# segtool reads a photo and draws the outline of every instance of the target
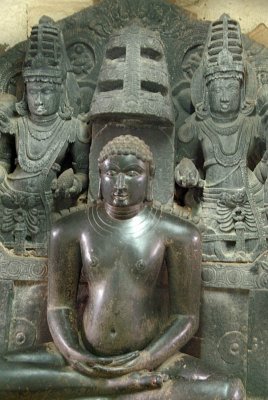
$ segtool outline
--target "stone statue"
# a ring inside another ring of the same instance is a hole
[[[256,87],[252,68],[245,58],[239,25],[227,15],[223,15],[220,19],[212,23],[209,32],[202,61],[193,78],[192,85],[192,99],[195,106],[195,112],[179,130],[179,140],[188,147],[187,158],[182,158],[176,169],[176,181],[181,187],[194,188],[199,188],[199,198],[202,191],[201,200],[197,200],[198,193],[194,193],[196,203],[191,199],[194,211],[202,217],[205,228],[204,236],[204,260],[237,261],[247,262],[254,259],[266,249],[266,235],[265,228],[267,220],[264,210],[264,199],[263,184],[254,168],[257,162],[254,158],[256,150],[263,141],[262,127],[259,118],[254,112],[254,97]],[[196,165],[191,161],[195,159]]]
[[[26,250],[35,251],[37,255],[46,254],[47,236],[51,222],[51,215],[59,206],[59,198],[61,202],[60,208],[66,206],[66,198],[71,197],[73,202],[83,190],[87,189],[88,175],[88,163],[89,143],[86,127],[77,119],[72,117],[72,109],[68,106],[67,89],[67,69],[68,65],[61,32],[51,19],[43,16],[38,26],[33,27],[24,64],[23,74],[26,90],[22,101],[16,105],[19,118],[11,118],[5,113],[1,111],[0,122],[0,131],[6,135],[14,135],[16,142],[16,166],[1,164],[0,176],[1,186],[0,190],[1,224],[1,241],[8,247],[14,248],[15,254],[23,254]],[[71,168],[66,168],[59,177],[63,164]],[[67,153],[72,163],[67,164]]]
[[[139,138],[127,134],[115,138],[104,146],[99,157],[100,181],[100,201],[95,205],[72,213],[58,221],[52,228],[49,255],[49,281],[48,320],[55,347],[51,344],[36,352],[6,354],[1,360],[0,388],[24,391],[44,390],[63,389],[56,399],[69,399],[73,388],[77,399],[81,395],[113,396],[119,399],[219,399],[238,400],[244,398],[244,391],[239,380],[222,376],[211,372],[197,359],[178,352],[194,334],[198,326],[201,252],[199,235],[194,226],[152,204],[152,182],[155,168],[152,154],[149,147]],[[82,274],[87,286],[87,297],[79,320],[76,306],[78,286]],[[160,284],[165,269],[167,274],[168,304],[166,309],[159,295]]]

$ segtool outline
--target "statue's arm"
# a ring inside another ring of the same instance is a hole
[[[79,343],[79,337],[77,327],[77,321],[75,309],[81,264],[81,259],[79,246],[79,242],[75,240],[74,235],[75,228],[71,231],[68,219],[64,219],[58,224],[53,227],[50,238],[49,253],[49,267],[48,290],[48,323],[53,340],[61,354],[70,362],[77,360],[85,360],[84,352]]]
[[[200,177],[198,170],[203,165],[198,165],[197,161],[200,158],[201,149],[197,131],[196,123],[194,121],[194,117],[190,117],[179,130],[178,135],[178,145],[177,164],[175,170],[175,180],[178,185],[182,187],[190,188],[195,187],[203,187],[203,181]]]
[[[90,142],[90,138],[88,126],[84,124],[80,121],[77,121],[78,127],[77,126],[78,133],[77,133],[75,142],[71,145],[72,163],[73,168],[75,175],[74,175],[78,185],[81,187],[80,191],[87,189],[88,185],[89,161]]]
[[[184,346],[192,337],[198,328],[199,320],[200,289],[201,285],[201,243],[199,234],[194,227],[181,221],[176,218],[176,226],[174,230],[170,225],[171,238],[168,241],[166,252],[166,262],[168,274],[168,278],[170,305],[170,318],[161,336],[149,345],[147,349],[150,355],[150,363],[154,368],[160,365]]]

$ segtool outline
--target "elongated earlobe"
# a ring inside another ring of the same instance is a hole
[[[147,187],[146,200],[148,201],[152,201],[153,199],[153,181],[152,177],[149,177]]]
[[[98,200],[102,200],[103,198],[101,188],[101,178],[99,178],[98,187]]]

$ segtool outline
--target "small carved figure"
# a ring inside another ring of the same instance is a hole
[[[201,251],[199,234],[193,225],[152,205],[152,183],[154,172],[154,163],[150,148],[138,138],[130,135],[124,135],[115,138],[104,146],[99,157],[101,202],[89,208],[72,213],[58,221],[52,229],[50,244],[48,318],[51,333],[58,352],[51,345],[39,352],[22,354],[7,354],[1,362],[0,386],[2,390],[7,387],[23,391],[31,387],[36,390],[51,389],[65,389],[57,399],[66,398],[73,387],[77,399],[82,387],[87,395],[114,395],[119,399],[219,399],[238,400],[244,398],[244,391],[239,380],[218,375],[201,365],[200,360],[177,352],[188,342],[198,327]],[[82,321],[79,325],[76,306],[78,286],[82,269],[88,288],[88,296],[83,312]],[[168,313],[164,312],[163,297],[159,298],[159,287],[164,267],[167,271],[169,295]],[[17,368],[15,375],[10,372]],[[66,363],[72,368],[66,369]]]
[[[256,258],[266,247],[266,243],[263,183],[259,178],[257,172],[250,168],[254,152],[258,144],[262,139],[262,129],[259,117],[254,114],[254,103],[252,99],[255,88],[253,70],[246,61],[243,49],[239,25],[228,16],[224,15],[218,20],[211,24],[202,62],[195,74],[192,84],[192,96],[195,107],[195,112],[180,130],[179,139],[189,149],[188,154],[194,160],[199,151],[199,161],[204,159],[203,165],[194,165],[192,161],[183,159],[177,167],[175,173],[177,183],[181,186],[191,188],[196,187],[202,188],[202,200],[197,207],[197,211],[202,217],[206,230],[204,234],[204,259],[211,259],[233,261],[246,261]]]
[[[52,212],[57,208],[57,198],[62,200],[61,207],[65,205],[64,200],[69,197],[76,198],[86,188],[88,180],[88,164],[89,142],[86,129],[78,119],[73,118],[66,94],[66,75],[67,61],[64,50],[64,45],[61,33],[52,20],[43,16],[38,26],[33,27],[30,39],[23,72],[26,89],[23,99],[17,106],[17,111],[21,117],[11,119],[3,112],[0,116],[0,131],[15,135],[17,156],[15,169],[10,173],[3,167],[0,172],[2,185],[0,191],[2,221],[1,222],[1,240],[8,247],[14,247],[15,254],[23,254],[26,249],[35,249],[38,254],[46,254],[46,239],[50,226]],[[68,169],[63,176],[58,177],[62,165],[66,160],[66,153],[70,153],[73,169]]]

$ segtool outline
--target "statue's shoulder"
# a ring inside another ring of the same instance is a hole
[[[191,211],[186,207],[179,206],[175,203],[165,204],[164,205],[158,202],[154,202],[153,209],[157,210],[161,215],[161,224],[167,235],[173,236],[178,238],[182,237],[186,234],[188,238],[200,236],[198,227],[199,221],[199,217],[193,217]]]
[[[80,221],[80,219],[84,220],[88,212],[88,205],[86,204],[81,204],[81,205],[62,210],[58,212],[53,214],[53,227],[59,227],[62,225],[66,226],[68,223],[71,224],[73,220]]]

